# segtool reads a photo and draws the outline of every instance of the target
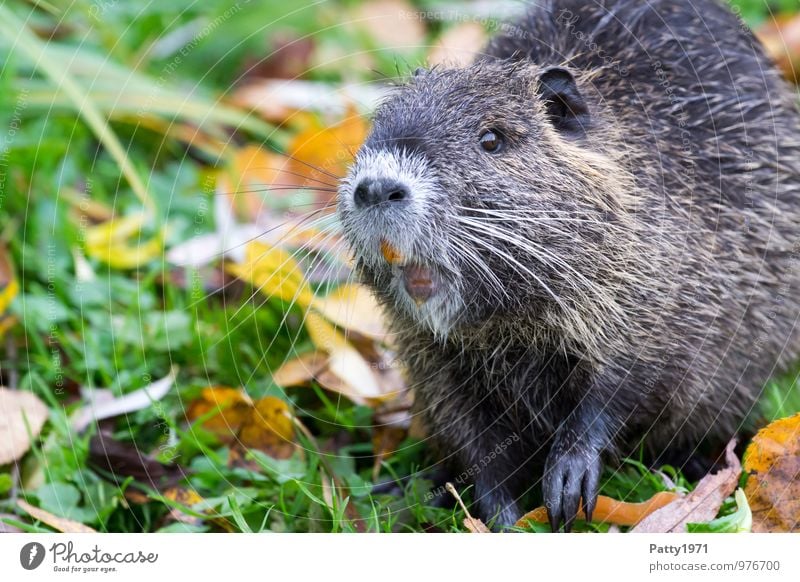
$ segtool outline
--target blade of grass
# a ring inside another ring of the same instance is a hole
[[[10,10],[4,6],[0,6],[0,33],[9,39],[16,39],[15,43],[33,62],[34,66],[38,69],[66,94],[76,106],[79,114],[90,127],[98,139],[106,148],[117,163],[129,184],[148,212],[152,214],[156,208],[145,185],[116,135],[110,127],[107,121],[100,113],[88,95],[73,78],[66,73],[67,67],[58,57],[48,50],[48,44],[42,41]]]

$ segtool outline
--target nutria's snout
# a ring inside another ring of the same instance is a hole
[[[354,203],[357,209],[375,208],[392,202],[391,206],[396,207],[401,205],[396,203],[408,203],[411,196],[408,186],[396,180],[376,178],[365,178],[355,187],[354,194]]]
[[[458,269],[452,259],[446,234],[442,225],[443,195],[424,156],[401,148],[385,147],[367,142],[358,153],[355,162],[340,187],[338,199],[338,212],[345,237],[356,260],[356,268],[360,275],[384,302],[438,332],[448,329],[461,302],[457,292]]]

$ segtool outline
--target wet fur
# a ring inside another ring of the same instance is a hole
[[[631,453],[642,439],[652,456],[724,442],[736,433],[770,375],[797,359],[800,340],[796,325],[800,307],[800,123],[796,99],[751,34],[728,9],[712,0],[576,2],[561,0],[533,7],[525,19],[496,37],[475,64],[463,70],[437,69],[413,79],[378,110],[373,132],[358,157],[351,180],[379,150],[423,157],[430,182],[425,201],[412,216],[357,217],[344,201],[339,210],[362,275],[385,305],[423,417],[443,457],[462,468],[479,467],[473,474],[481,516],[507,525],[521,515],[518,499],[544,476],[545,498],[554,517],[570,523],[580,496],[591,503],[600,466],[599,458]],[[580,135],[565,135],[549,123],[538,95],[539,72],[554,64],[571,70],[588,105],[592,121]],[[374,246],[380,231],[416,260],[434,266],[445,290],[436,303],[418,308],[399,291],[396,276]],[[510,141],[505,152],[491,157],[476,146],[480,130],[499,126]],[[511,434],[522,437],[486,464],[481,460]],[[340,195],[345,199],[353,184],[345,181]]]

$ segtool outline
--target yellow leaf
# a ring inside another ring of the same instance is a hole
[[[752,512],[752,532],[800,532],[800,413],[773,422],[756,434],[744,455],[744,469],[748,476],[744,490]]]
[[[30,392],[0,388],[0,466],[21,458],[31,447],[31,439],[35,439],[39,434],[48,416],[48,409],[37,396]]]
[[[216,435],[222,442],[231,443],[249,415],[253,405],[251,400],[245,393],[238,389],[217,386],[204,388],[199,399],[192,402],[187,411],[187,416],[191,421],[207,415],[212,411],[218,411],[203,422],[203,427]]]
[[[42,509],[35,507],[20,499],[16,504],[34,518],[63,533],[96,533],[96,530],[78,522],[52,514]]]
[[[10,304],[17,295],[19,291],[19,287],[10,258],[4,245],[0,243],[0,317],[4,314]]]
[[[164,498],[186,506],[192,506],[204,500],[196,491],[182,487],[171,487],[164,492]]]
[[[161,256],[164,250],[163,240],[164,232],[160,232],[147,241],[132,243],[131,239],[138,236],[146,222],[148,216],[143,213],[139,213],[128,216],[114,219],[88,228],[85,237],[87,254],[118,269],[130,269],[138,267]]]
[[[203,426],[218,437],[221,442],[231,445],[235,443],[244,447],[258,449],[277,458],[288,458],[294,450],[293,438],[294,431],[287,403],[276,397],[268,396],[254,402],[243,390],[221,387],[208,387],[203,390],[201,398],[191,403],[186,415],[192,420],[206,416],[213,411],[219,411],[203,421]]]
[[[143,213],[139,213],[119,218],[114,218],[110,220],[90,227],[86,230],[85,239],[87,246],[96,247],[106,247],[111,246],[116,243],[123,243],[132,236],[140,232],[146,222],[146,215]]]
[[[289,303],[295,302],[298,307],[305,309],[310,305],[314,297],[313,293],[305,279],[301,268],[288,251],[276,246],[271,246],[255,241],[248,243],[245,255],[245,261],[241,264],[230,263],[227,267],[228,271],[241,279],[249,282],[261,292],[271,298],[273,297]]]
[[[256,401],[240,431],[239,436],[240,443],[245,447],[261,450],[277,458],[288,458],[294,450],[294,429],[287,403],[276,397],[267,396]]]

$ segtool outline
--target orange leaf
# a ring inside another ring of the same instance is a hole
[[[598,496],[597,505],[592,517],[594,523],[606,523],[627,526],[634,526],[651,513],[670,503],[679,497],[675,492],[658,492],[645,502],[633,503],[619,501],[603,495]],[[525,527],[528,521],[543,523],[548,523],[546,507],[539,507],[519,518],[516,527]],[[578,519],[586,519],[581,506],[578,513]]]
[[[232,441],[249,415],[253,405],[251,399],[239,389],[220,387],[206,387],[201,394],[201,398],[192,402],[187,411],[187,417],[191,420],[195,420],[208,414],[213,410],[220,411],[203,421],[203,427],[216,435],[223,442],[228,443]]]
[[[294,138],[289,146],[288,151],[292,160],[294,171],[322,182],[331,182],[333,176],[344,177],[356,151],[361,146],[368,132],[368,123],[351,107],[342,121],[335,125],[327,127],[317,120]]]
[[[800,531],[800,413],[793,416],[775,421],[757,433],[744,454],[744,470],[749,473],[745,488],[745,493],[751,509],[753,522],[752,532],[791,532]]]

